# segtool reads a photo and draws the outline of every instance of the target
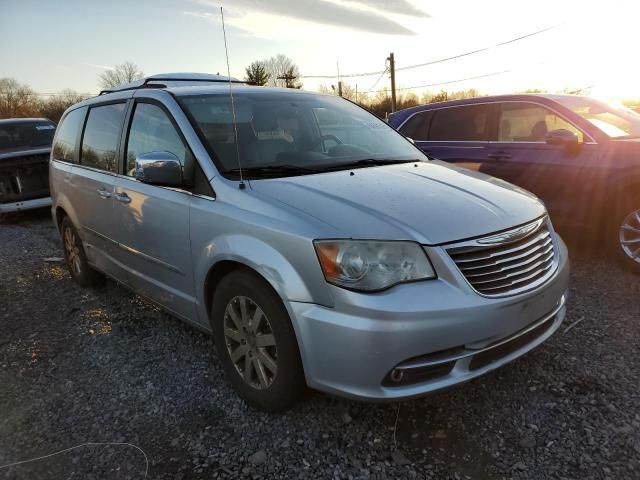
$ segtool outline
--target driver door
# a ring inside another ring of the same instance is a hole
[[[567,225],[584,223],[587,209],[579,207],[588,204],[584,195],[596,187],[596,169],[591,168],[597,161],[598,147],[588,135],[544,105],[532,102],[504,102],[500,104],[498,122],[498,139],[490,145],[481,169],[485,173],[505,180],[531,192],[543,200],[553,219]],[[546,133],[557,129],[568,129],[577,135],[580,143],[578,150],[572,150],[563,145],[548,145],[545,139]]]
[[[195,294],[191,257],[189,217],[191,195],[184,190],[147,184],[135,179],[135,158],[146,153],[164,151],[175,154],[184,166],[185,162],[192,161],[191,154],[168,113],[158,104],[137,100],[133,108],[126,139],[124,162],[124,175],[116,177],[114,193],[114,218],[116,226],[116,240],[120,246],[117,253],[117,259],[121,272],[122,280],[143,295],[155,301],[183,318],[196,319]]]

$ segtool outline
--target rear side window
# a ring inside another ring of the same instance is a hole
[[[75,150],[76,142],[81,131],[83,121],[86,109],[80,108],[69,112],[58,127],[53,150],[53,158],[59,160],[71,162],[75,162]]]
[[[135,174],[135,158],[146,153],[161,151],[170,152],[177,156],[184,167],[187,150],[182,140],[166,113],[156,105],[145,103],[138,103],[135,108],[127,144],[127,160],[126,173],[129,177]]]
[[[429,140],[429,131],[430,123],[433,113],[432,111],[424,111],[426,112],[421,112],[414,115],[400,128],[400,133],[414,140]]]
[[[429,132],[429,140],[436,141],[491,141],[491,110],[488,105],[472,105],[457,107],[445,108],[435,111]]]
[[[82,141],[81,157],[80,164],[112,172],[117,172],[117,151],[126,108],[125,103],[119,103],[90,108]]]

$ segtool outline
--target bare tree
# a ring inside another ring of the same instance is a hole
[[[301,88],[303,84],[299,81],[300,75],[298,66],[294,63],[292,59],[282,54],[279,54],[264,61],[265,67],[267,72],[270,76],[268,85],[271,86],[291,88]]]
[[[249,83],[253,85],[261,86],[265,86],[269,82],[270,76],[266,69],[265,62],[263,61],[254,61],[245,69],[246,75],[245,79]]]
[[[102,88],[111,88],[123,84],[138,80],[144,77],[143,71],[134,63],[128,61],[116,66],[111,70],[107,70],[99,75],[99,83]]]
[[[342,97],[351,100],[360,104],[364,106],[370,104],[367,92],[357,92],[357,85],[355,86],[349,84],[343,81],[342,84]],[[338,87],[337,81],[329,86],[325,85],[320,85],[318,89],[320,93],[338,94]]]
[[[53,96],[40,103],[40,116],[47,118],[57,123],[66,109],[72,105],[81,101],[87,98],[87,96],[82,95],[72,90],[63,90],[59,95]]]
[[[28,85],[20,83],[12,78],[0,78],[0,118],[25,117],[31,117],[38,116],[39,112],[39,99],[37,95]]]

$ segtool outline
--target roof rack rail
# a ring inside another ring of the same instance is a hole
[[[230,83],[245,84],[247,83],[232,77],[230,78],[225,76],[199,73],[172,73],[168,74],[161,74],[155,75],[107,89],[101,90],[99,95],[123,91],[140,89],[145,88],[167,88],[168,85],[164,82],[223,83]]]

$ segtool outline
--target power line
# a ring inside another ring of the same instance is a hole
[[[496,76],[512,72],[514,70],[504,70],[502,71],[494,72],[481,75],[468,77],[442,82],[421,85],[408,87],[397,88],[396,90],[400,91],[430,87],[435,86],[447,85],[449,84],[458,83],[466,81]],[[380,90],[370,90],[361,93],[374,93],[385,91],[385,89]]]
[[[347,78],[360,77],[371,76],[383,73],[387,70],[382,70],[384,71],[379,71],[362,73],[342,74],[338,75],[334,74],[330,75],[302,75],[298,78],[315,79],[325,79],[338,78],[338,76],[341,78]]]
[[[417,64],[396,68],[395,71],[402,71],[446,62],[483,52],[529,38],[555,29],[563,25],[563,22],[517,37],[485,47],[455,55]],[[361,93],[369,93],[374,91],[375,86],[390,69],[386,68],[384,70],[378,71],[359,73],[322,75],[301,75],[297,78],[316,79],[349,78],[381,75],[370,89]],[[436,86],[454,83],[497,75],[510,72],[510,69],[505,71],[461,79],[420,86],[399,88],[396,90],[403,90]],[[71,93],[65,92],[39,93],[32,93],[32,95],[47,97],[68,95]],[[98,93],[79,93],[73,92],[72,94],[83,96],[96,96]],[[0,91],[0,95],[9,93]]]
[[[380,81],[388,71],[388,68],[384,70],[378,78],[373,84],[370,88],[370,89],[362,93],[373,91]]]
[[[419,64],[412,65],[396,68],[396,71],[400,71],[405,70],[422,67],[445,62],[486,51],[522,40],[527,38],[541,34],[559,27],[563,24],[557,24],[531,33],[514,38],[510,40],[460,54],[431,61]]]
[[[432,65],[449,61],[483,52],[523,40],[549,31],[557,28],[564,24],[561,23],[548,27],[498,43],[478,49],[451,56],[429,61],[427,62],[396,68],[395,71],[400,71]],[[341,74],[340,77],[343,78],[362,77],[382,74],[386,71],[375,71],[371,72],[345,74]],[[338,76],[333,74],[331,75],[303,75],[299,78],[318,79],[336,78]]]

